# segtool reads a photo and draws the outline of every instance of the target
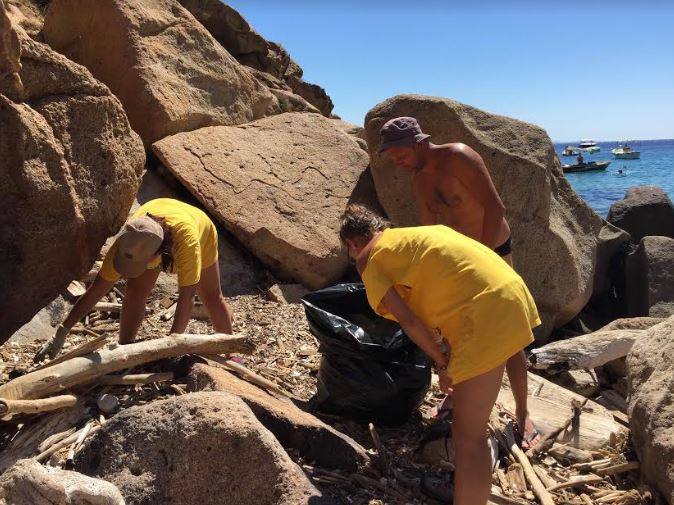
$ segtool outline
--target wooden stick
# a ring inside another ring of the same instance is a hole
[[[221,334],[207,335],[176,334],[166,337],[125,345],[109,350],[104,350],[81,356],[45,369],[29,373],[0,386],[0,398],[9,399],[35,399],[82,384],[89,382],[103,375],[142,364],[151,361],[188,354],[240,353],[251,354],[254,348],[251,340],[243,336]]]
[[[96,339],[86,342],[64,354],[55,358],[49,362],[38,367],[34,371],[41,370],[76,357],[85,355],[93,352],[103,347],[107,342],[107,337],[91,332],[98,336]]]
[[[76,440],[71,446],[68,452],[66,459],[67,461],[72,462],[74,458],[74,456],[78,449],[89,434],[94,424],[94,421],[90,421],[92,422],[87,423],[84,428],[80,430],[79,435]]]
[[[550,343],[541,347],[532,350],[530,358],[534,369],[567,370],[594,369],[614,360],[626,356],[629,352],[635,340],[642,334],[642,330],[620,330],[616,331],[600,331]]]
[[[613,475],[630,471],[639,469],[639,462],[633,461],[619,464],[611,466],[597,470],[597,474],[602,476]]]
[[[177,308],[177,304],[175,302],[165,310],[160,316],[160,320],[163,321],[168,321],[173,318],[174,315]]]
[[[594,505],[594,504],[588,495],[584,493],[583,492],[580,496],[581,500],[583,501],[585,505]]]
[[[36,461],[41,462],[49,458],[53,454],[63,448],[73,443],[78,439],[81,432],[86,429],[86,425],[85,427],[68,437],[50,447],[36,456]],[[96,425],[89,429],[88,435],[92,435],[102,427],[100,425]]]
[[[532,467],[537,475],[540,479],[543,484],[546,488],[549,488],[557,484],[557,483],[547,472],[544,468],[539,465],[533,464],[532,463]]]
[[[377,432],[373,423],[369,423],[368,427],[372,439],[378,454],[379,460],[378,459],[381,472],[384,477],[388,477],[390,474],[390,469],[387,456],[384,448],[378,433]]]
[[[566,430],[575,420],[577,421],[581,414],[583,408],[588,400],[585,399],[577,405],[572,405],[573,412],[559,427],[542,436],[538,443],[527,451],[526,456],[533,457],[538,454],[547,450],[553,445],[555,440],[559,434]]]
[[[554,505],[554,501],[552,496],[543,485],[533,469],[530,462],[515,440],[513,423],[511,421],[506,428],[506,437],[511,452],[517,459],[522,466],[526,478],[531,486],[534,493],[542,505]]]
[[[38,453],[43,451],[52,445],[56,443],[73,434],[78,430],[74,427],[67,430],[50,436],[40,443],[38,447]]]
[[[221,356],[215,355],[204,355],[203,357],[219,364],[231,371],[237,373],[252,383],[263,388],[268,389],[286,398],[297,398],[293,395],[283,390],[275,383],[259,375],[240,364]]]
[[[77,397],[70,395],[62,395],[43,399],[33,400],[11,400],[0,398],[0,417],[11,416],[18,414],[34,414],[72,407],[77,403]]]
[[[148,384],[172,380],[174,376],[173,372],[163,372],[161,373],[133,374],[119,375],[107,375],[101,376],[98,380],[99,383],[107,385],[125,385]]]
[[[103,302],[99,302],[95,304],[92,310],[95,311],[115,313],[120,313],[122,308],[122,303]]]
[[[596,475],[588,475],[584,476],[577,476],[567,481],[560,483],[546,489],[549,492],[556,491],[564,488],[580,486],[586,484],[592,484],[596,483],[603,482],[603,478]]]
[[[529,502],[523,499],[517,499],[503,495],[500,495],[490,491],[490,496],[489,501],[499,504],[512,505],[528,505]]]

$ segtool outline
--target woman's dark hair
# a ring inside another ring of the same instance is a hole
[[[374,232],[381,231],[392,226],[388,220],[360,204],[351,204],[346,209],[341,218],[340,225],[340,238],[343,243],[346,239],[365,238],[371,237]]]
[[[164,218],[147,213],[147,216],[160,224],[163,230],[163,240],[157,252],[161,255],[162,269],[165,273],[171,271],[173,264],[173,253],[172,255],[173,239],[172,228],[167,224]]]

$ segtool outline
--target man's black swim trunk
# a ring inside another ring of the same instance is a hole
[[[499,256],[504,257],[512,253],[512,237],[509,237],[503,244],[495,248],[494,250]]]

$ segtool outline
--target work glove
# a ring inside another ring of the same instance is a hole
[[[58,325],[55,334],[48,340],[47,340],[36,354],[34,358],[35,363],[42,361],[46,358],[53,358],[62,348],[65,342],[65,340],[70,330],[62,325]]]

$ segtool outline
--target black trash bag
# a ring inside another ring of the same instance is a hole
[[[337,285],[305,295],[302,300],[311,331],[320,341],[319,351],[323,354],[318,375],[317,407],[320,411],[381,424],[399,424],[405,422],[421,403],[430,384],[431,374],[431,360],[404,333],[398,324],[378,316],[369,306],[363,283]]]

